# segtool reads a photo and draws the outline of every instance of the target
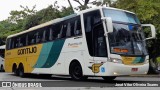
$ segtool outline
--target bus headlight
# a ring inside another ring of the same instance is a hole
[[[109,61],[115,63],[121,63],[122,65],[122,60],[120,59],[114,58],[110,58]]]

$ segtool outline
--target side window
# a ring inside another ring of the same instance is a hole
[[[26,34],[24,34],[20,36],[19,37],[18,47],[26,46]]]
[[[8,38],[7,41],[6,48],[7,50],[11,49],[11,38]]]
[[[31,46],[31,44],[35,44],[45,42],[49,40],[49,32],[48,27],[43,27],[45,28],[41,28],[34,31],[29,34],[29,36],[33,35],[31,39],[30,36],[28,42],[29,40]]]
[[[28,34],[28,45],[31,45],[36,43],[36,39],[37,33],[34,31],[30,32]]]
[[[44,28],[43,29],[42,42],[50,41],[49,40],[49,30],[48,29],[50,28],[46,27]]]
[[[58,37],[62,38],[65,38],[66,37],[67,25],[67,21],[65,21],[61,23],[61,29],[59,34],[60,36]]]
[[[49,41],[50,41],[54,40],[53,35],[53,30],[52,25],[49,29],[49,35],[48,33],[49,37]]]
[[[15,40],[14,45],[15,43],[14,48],[17,48],[19,43],[19,37],[18,36],[14,38],[14,42]]]
[[[71,26],[72,28],[71,23],[72,23],[69,19],[68,21],[66,34],[66,37],[70,37],[71,35],[71,31],[72,30]]]
[[[15,48],[15,37],[12,37],[11,44],[11,49]]]
[[[61,38],[61,33],[63,32],[61,32],[63,28],[61,24],[62,23],[57,23],[55,24],[54,24],[52,28],[53,30],[53,39],[56,39]]]
[[[27,43],[26,37],[27,39],[27,34],[22,34],[24,35],[18,35],[20,36],[13,37],[7,40],[7,47],[6,45],[7,50],[17,48],[24,46],[28,45],[27,44],[26,41]]]
[[[48,39],[49,41],[62,38],[66,38],[74,36],[81,35],[82,34],[81,27],[80,16],[78,16],[64,21],[63,22],[59,22],[48,27],[47,31],[48,35],[47,33]]]
[[[50,40],[55,40],[57,38],[58,34],[57,32],[56,34],[56,25],[51,25],[49,29],[49,40],[52,41]]]
[[[87,13],[84,14],[84,20],[85,32],[89,32],[93,29],[95,25],[101,22],[101,17],[100,12],[101,11],[97,10],[95,11],[94,11]]]
[[[74,36],[81,35],[82,34],[81,27],[80,16],[79,16],[72,18],[66,21],[67,25],[66,37]]]
[[[81,26],[80,17],[81,16],[77,17],[76,16],[74,23],[74,34],[75,36],[83,34],[82,33]]]
[[[20,37],[18,35],[16,38],[15,44],[15,48],[18,48],[20,45]]]
[[[43,34],[44,30],[40,29],[38,30],[37,30],[36,34],[35,38],[36,36],[36,43],[38,43],[42,42],[43,36]]]
[[[26,42],[26,45],[29,45],[28,36],[29,38],[28,33],[26,33],[26,40],[25,38]]]
[[[48,26],[45,30],[45,41],[49,41],[49,36],[50,30],[50,26]]]

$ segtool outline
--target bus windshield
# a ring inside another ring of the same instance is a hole
[[[136,15],[134,15],[134,14],[122,11],[109,9],[103,9],[104,15],[106,17],[111,17],[113,21],[121,22],[130,23],[136,24],[140,24],[140,22]]]
[[[149,54],[147,52],[145,43],[144,38],[145,38],[143,33],[141,29],[140,23],[138,19],[134,14],[122,11],[116,10],[104,9],[104,16],[107,17],[111,17],[113,21],[113,26],[114,30],[113,33],[109,33],[108,35],[110,48],[110,52],[113,54],[130,55],[145,55]]]

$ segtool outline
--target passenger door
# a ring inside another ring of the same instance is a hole
[[[102,62],[106,61],[107,57],[107,49],[106,42],[104,34],[104,30],[101,18],[100,11],[98,10],[94,10],[96,11],[89,12],[84,14],[84,21],[85,31],[87,44],[89,55],[92,57],[89,57],[89,62],[87,63],[93,63],[90,65],[88,65],[94,74],[95,75],[100,72],[100,70],[103,72],[105,72],[104,68],[102,68],[103,70],[100,69],[100,67],[102,64]]]
[[[107,52],[106,39],[104,35],[104,31],[102,23],[97,23],[99,24],[95,25],[92,31],[93,31],[93,38],[94,46],[93,44],[94,54],[94,58],[93,56],[94,61],[94,65],[91,67],[95,69],[94,70],[95,75],[99,73],[104,73],[106,71],[104,66],[102,67],[101,67],[104,63],[104,62],[108,61],[106,60],[107,58]]]

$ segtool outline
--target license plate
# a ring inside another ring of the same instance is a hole
[[[138,71],[138,68],[132,68],[131,71],[134,72]]]

